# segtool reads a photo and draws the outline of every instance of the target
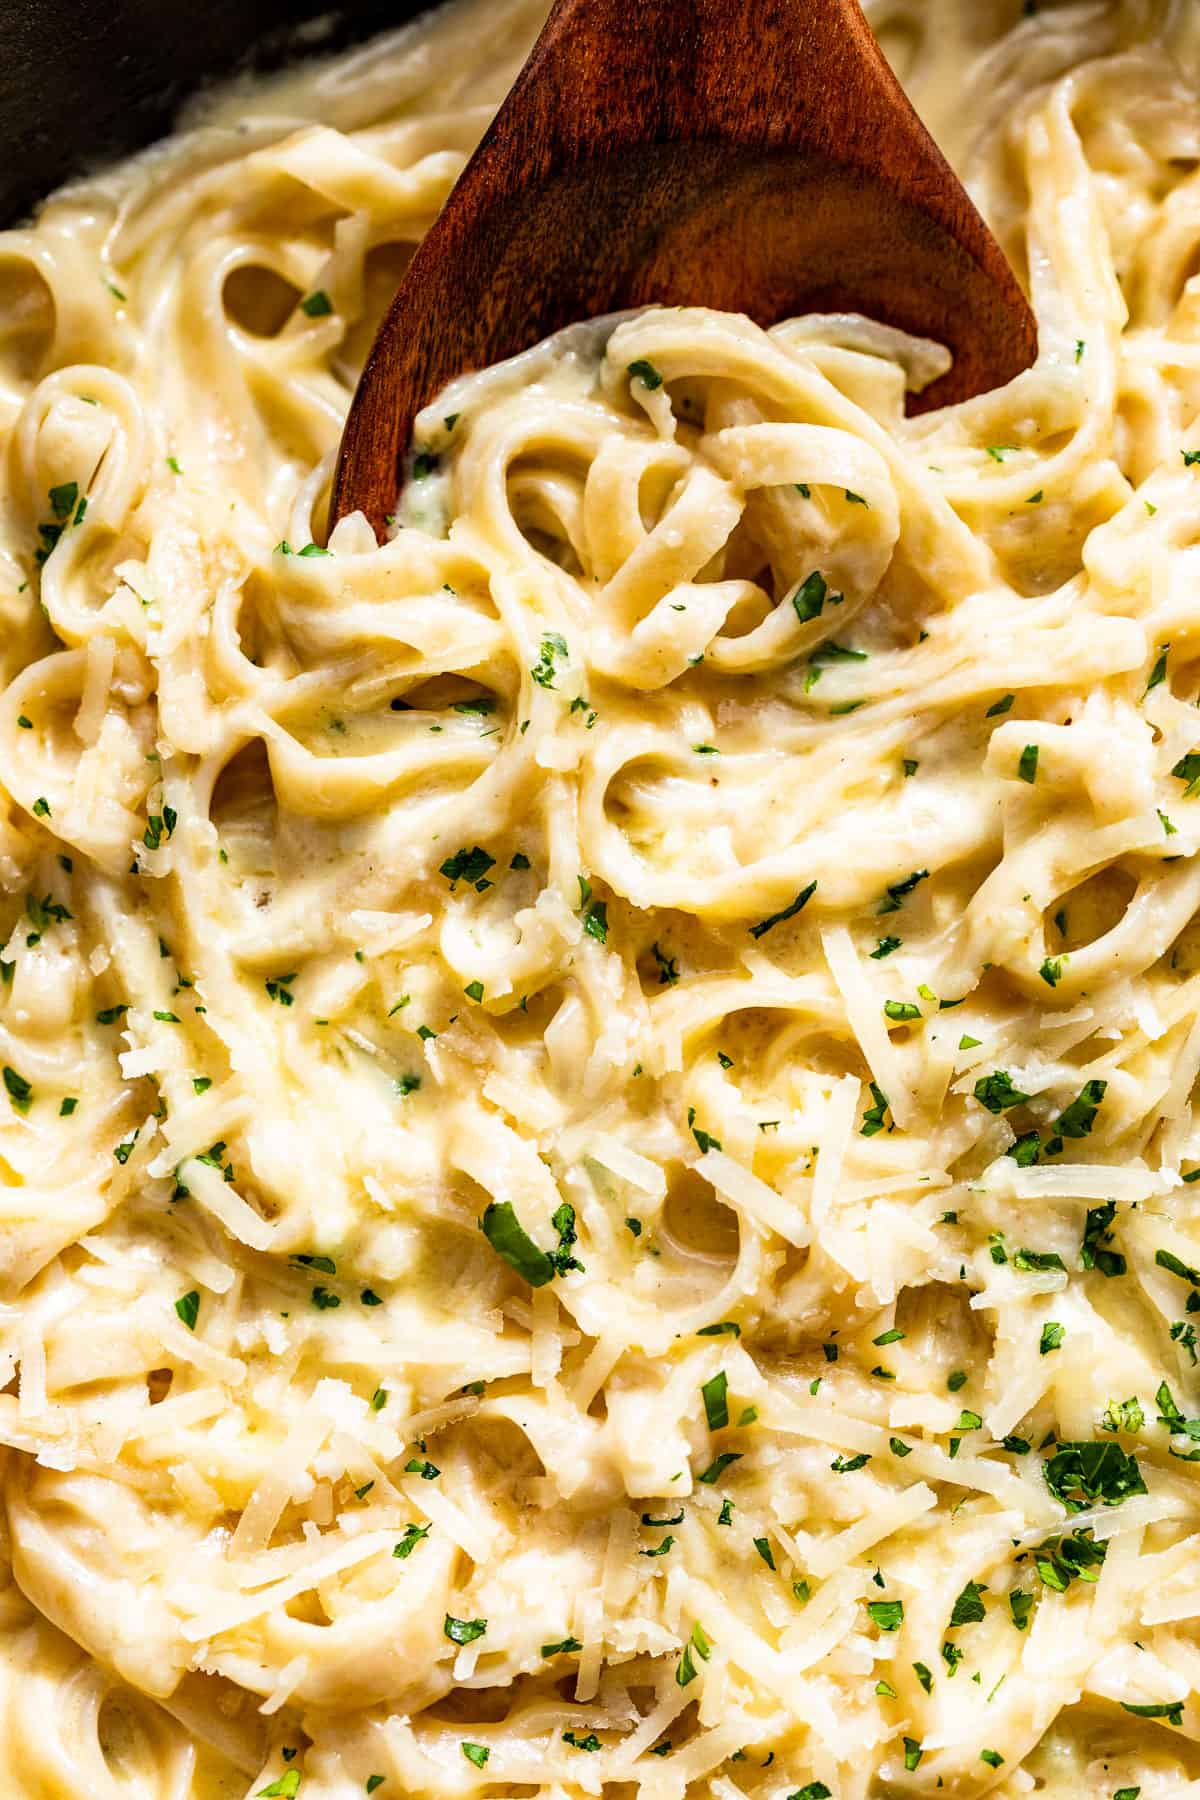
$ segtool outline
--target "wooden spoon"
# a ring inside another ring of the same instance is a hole
[[[509,357],[570,322],[652,304],[703,306],[746,314],[764,326],[807,311],[862,313],[949,347],[954,367],[913,402],[925,411],[1005,384],[1036,355],[1036,321],[1003,254],[894,78],[855,0],[557,0],[523,71],[409,266],[364,368],[344,432],[332,491],[330,523],[359,508],[382,539],[398,495],[416,413],[455,376]]]

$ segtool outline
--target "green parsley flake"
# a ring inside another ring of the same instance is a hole
[[[405,1525],[403,1538],[393,1546],[392,1556],[397,1559],[407,1560],[420,1542],[429,1535],[431,1528],[429,1524],[421,1526],[411,1522]]]
[[[742,1453],[725,1451],[719,1454],[714,1460],[697,1478],[702,1485],[714,1485],[729,1466],[742,1458]]]
[[[1007,1072],[1003,1070],[998,1070],[976,1082],[973,1095],[991,1114],[998,1115],[1013,1107],[1027,1102],[1031,1097],[1018,1089]]]
[[[676,1673],[676,1682],[679,1687],[685,1687],[696,1678],[698,1672],[693,1661],[693,1652],[700,1657],[702,1661],[709,1661],[712,1651],[712,1645],[699,1623],[695,1623],[689,1640],[683,1651]]]
[[[464,1646],[477,1640],[485,1635],[488,1623],[487,1619],[461,1620],[447,1613],[444,1618],[443,1632],[446,1638],[457,1645]]]
[[[948,1628],[955,1629],[971,1623],[982,1622],[986,1616],[986,1610],[982,1595],[988,1591],[986,1585],[968,1581],[953,1605]]]
[[[557,671],[557,662],[568,660],[570,653],[567,642],[560,634],[548,633],[542,636],[538,660],[530,671],[535,684],[550,690],[555,686],[554,677]]]
[[[1094,1504],[1117,1505],[1129,1498],[1147,1492],[1136,1458],[1113,1442],[1061,1442],[1043,1466],[1046,1483],[1052,1494],[1071,1512],[1079,1512]]]
[[[820,616],[823,611],[829,591],[826,582],[820,572],[814,571],[801,584],[792,596],[792,603],[800,623],[808,623]]]
[[[887,1097],[873,1080],[869,1085],[874,1104],[864,1112],[860,1135],[868,1138],[876,1135],[885,1129],[885,1117],[890,1104]]]
[[[639,381],[648,389],[654,391],[662,387],[664,378],[660,371],[647,359],[638,359],[628,365],[628,375]]]
[[[3,1080],[5,1089],[15,1110],[23,1115],[29,1112],[34,1097],[32,1085],[10,1066],[6,1065],[3,1068]]]
[[[1172,1726],[1181,1727],[1183,1702],[1179,1701],[1167,1703],[1135,1704],[1121,1701],[1120,1704],[1123,1710],[1134,1716],[1147,1719],[1165,1720]],[[1200,452],[1196,452],[1196,459],[1200,461]]]
[[[727,1398],[728,1380],[725,1371],[720,1371],[702,1385],[701,1389],[709,1431],[717,1431],[725,1428],[729,1422],[728,1402]]]
[[[893,1633],[899,1630],[904,1618],[904,1606],[901,1600],[885,1600],[867,1602],[867,1611],[872,1621],[882,1632]]]
[[[301,1771],[295,1767],[287,1770],[272,1783],[258,1792],[259,1800],[294,1800],[299,1791],[301,1780]]]
[[[1090,1080],[1055,1122],[1054,1129],[1063,1137],[1077,1139],[1090,1135],[1100,1106],[1107,1090],[1107,1083],[1102,1080]]]
[[[919,870],[887,888],[885,897],[878,907],[879,914],[884,915],[900,910],[903,902],[917,887],[922,882],[929,879],[929,870]]]
[[[788,907],[750,927],[750,935],[756,939],[760,939],[777,926],[793,918],[803,911],[816,891],[818,884],[815,880],[802,890]]]
[[[495,859],[483,848],[477,845],[470,849],[461,849],[443,861],[438,872],[453,886],[461,880],[475,885],[478,891],[483,891],[480,884],[495,865]]]
[[[584,914],[583,925],[585,934],[602,944],[607,942],[608,926],[606,902],[594,902]]]
[[[174,1302],[174,1309],[180,1319],[190,1331],[195,1331],[200,1307],[200,1296],[197,1290],[190,1290]]]

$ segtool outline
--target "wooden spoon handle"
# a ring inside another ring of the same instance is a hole
[[[717,137],[727,142],[772,146],[810,143],[835,156],[851,155],[857,144],[874,147],[881,124],[891,137],[895,123],[889,112],[869,102],[876,83],[889,89],[889,99],[917,121],[855,0],[557,0],[513,93],[532,107],[515,106],[501,124],[534,127],[522,133],[535,156],[552,166],[574,148],[641,143],[652,120],[663,140],[680,141]]]

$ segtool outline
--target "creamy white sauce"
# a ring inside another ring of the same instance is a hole
[[[801,320],[765,333],[734,316],[664,310],[584,329],[444,394],[421,422],[424,462],[385,549],[351,518],[320,555],[329,472],[354,380],[384,303],[533,40],[544,6],[489,0],[259,89],[238,88],[156,152],[52,199],[33,228],[0,237],[0,726],[1,1056],[0,1439],[7,1526],[0,1706],[6,1793],[132,1800],[498,1794],[866,1800],[886,1794],[1180,1795],[1195,1769],[1196,1492],[1184,1422],[1200,1412],[1192,1321],[1199,1049],[1200,641],[1193,532],[1200,481],[1200,145],[1197,10],[1188,4],[875,4],[883,42],[1034,293],[1040,362],[1006,390],[914,423],[903,404],[941,354],[860,319]]]

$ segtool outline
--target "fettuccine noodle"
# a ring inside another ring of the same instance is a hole
[[[851,316],[777,325],[684,308],[583,324],[506,367],[463,378],[427,410],[387,544],[354,515],[325,539],[329,475],[352,388],[383,305],[532,43],[545,0],[480,0],[272,87],[234,92],[168,145],[52,198],[33,225],[0,236],[0,656],[0,1066],[1,1793],[25,1800],[385,1799],[880,1800],[884,1796],[1200,1794],[1200,1216],[1200,930],[1200,25],[1190,0],[875,0],[879,36],[1034,296],[1039,361],[1005,391],[914,421],[904,402],[946,367],[943,350]]]

